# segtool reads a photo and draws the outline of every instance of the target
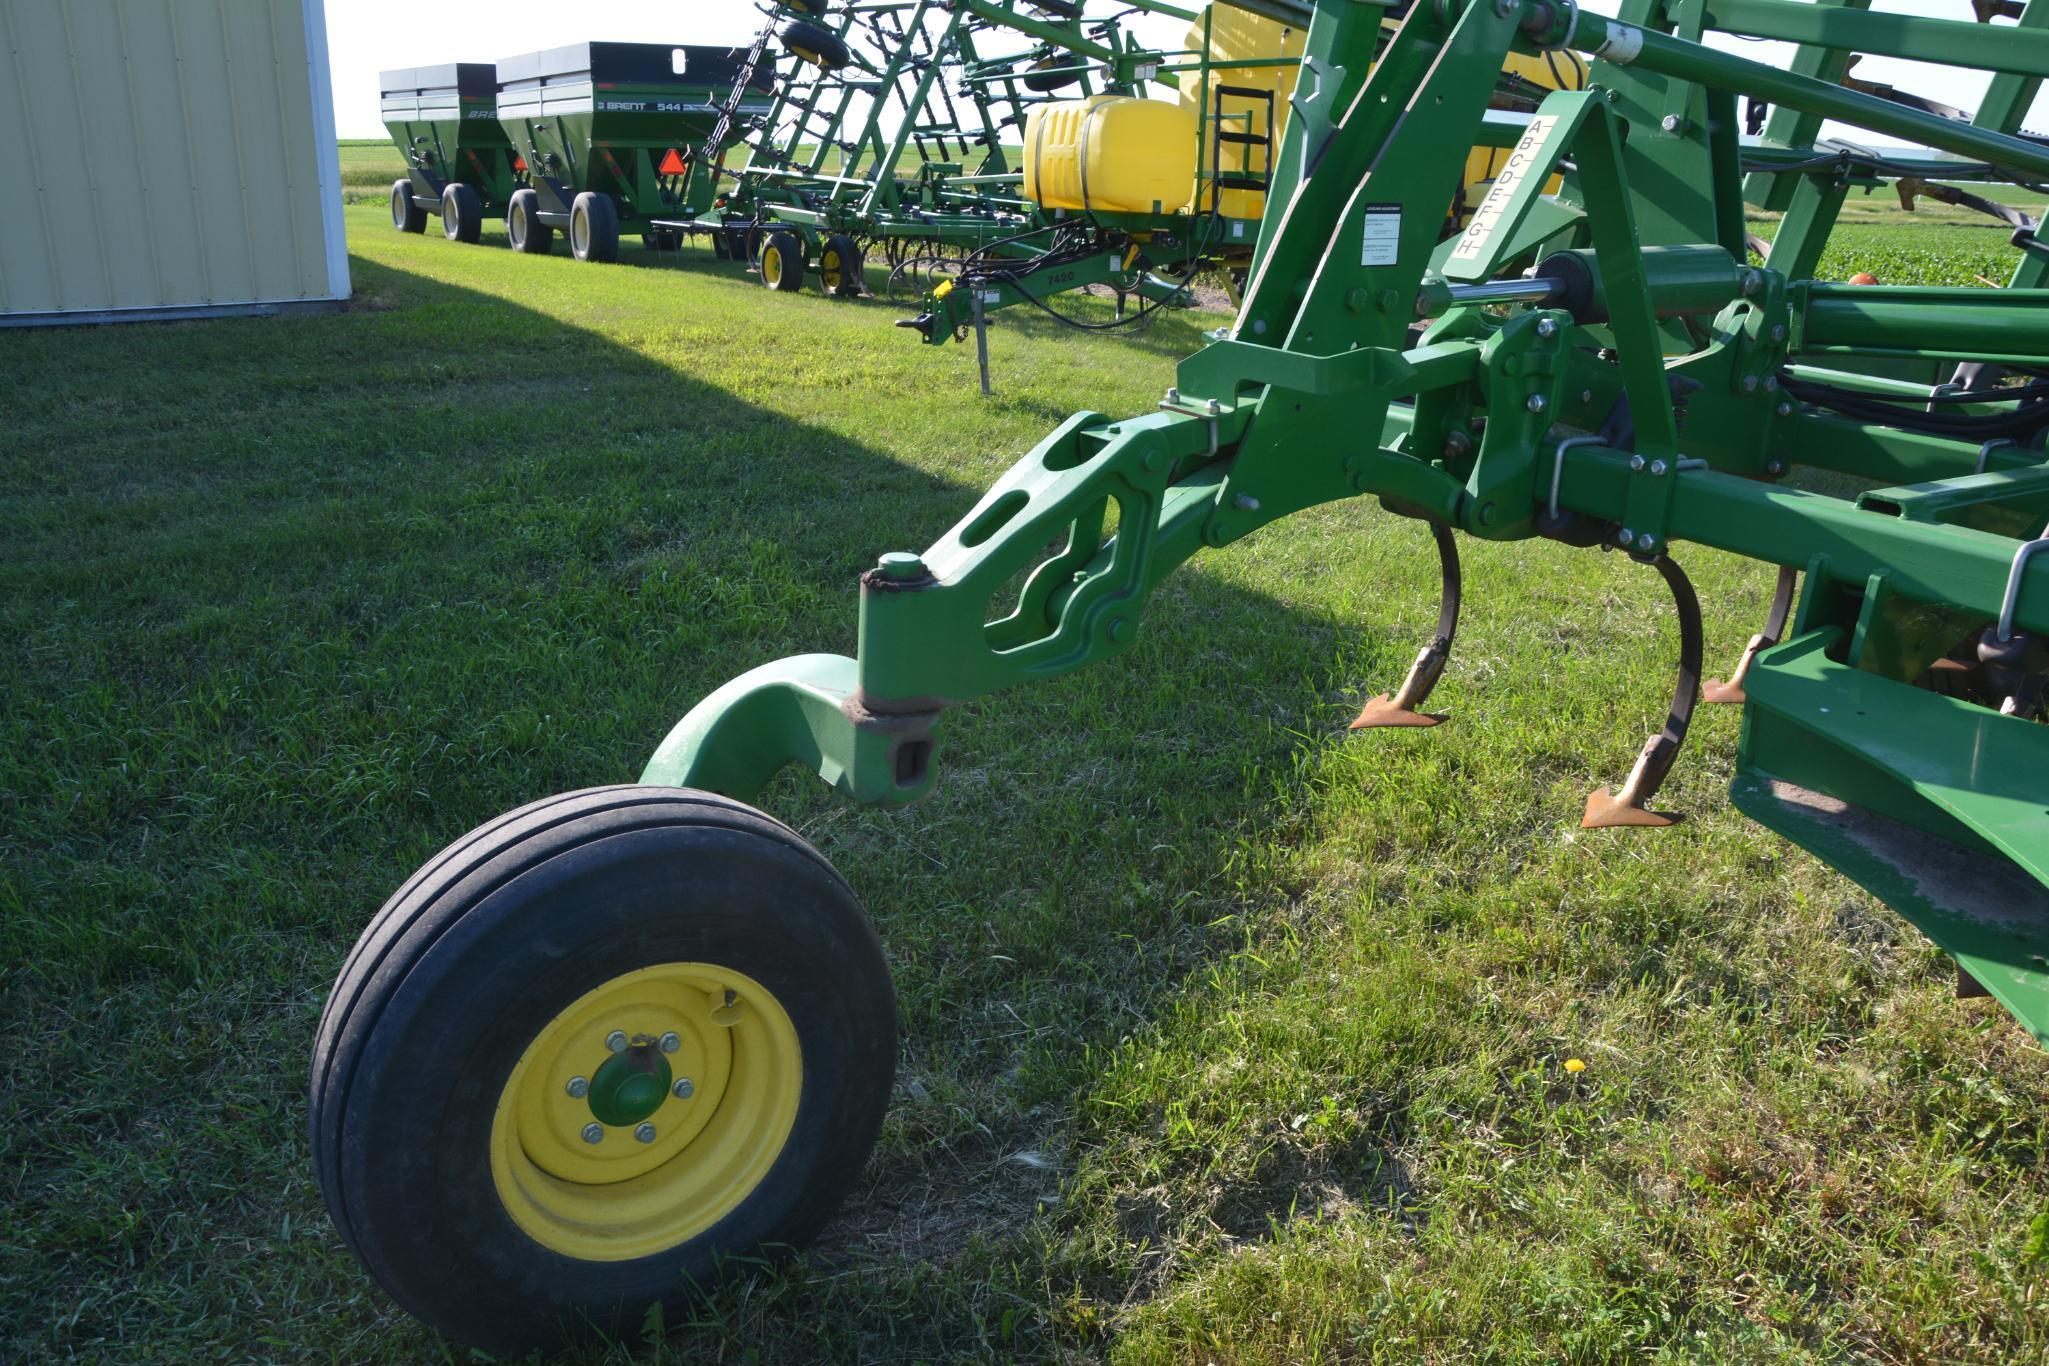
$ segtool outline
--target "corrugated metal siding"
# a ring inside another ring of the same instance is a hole
[[[0,136],[18,157],[15,184],[33,187],[29,197],[0,207],[0,314],[235,306],[343,298],[349,291],[340,217],[339,177],[320,0],[0,0]]]

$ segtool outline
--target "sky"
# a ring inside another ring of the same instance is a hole
[[[763,21],[752,0],[494,0],[327,0],[326,13],[337,127],[341,137],[370,138],[385,134],[378,113],[377,73],[382,69],[460,61],[490,61],[525,52],[590,40],[732,45],[750,42]],[[1866,59],[1858,68],[1858,75],[1963,108],[1974,108],[1986,85],[1984,75],[1896,60]],[[1875,0],[1873,9],[1957,19],[1972,18],[1970,0]],[[1146,15],[1132,21],[1140,35],[1158,44],[1178,44],[1184,23]],[[1759,61],[1784,64],[1783,45],[1723,39],[1716,43]],[[1618,0],[1586,0],[1588,10],[1612,14]],[[2038,101],[2032,127],[2049,123],[2049,101]]]

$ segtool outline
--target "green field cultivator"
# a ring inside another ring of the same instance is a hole
[[[637,1327],[644,1308],[817,1232],[859,1173],[890,1096],[897,1022],[883,954],[846,884],[797,834],[746,804],[792,763],[858,802],[897,806],[930,793],[944,767],[945,714],[966,701],[1117,657],[1141,636],[1149,593],[1177,566],[1304,508],[1360,497],[1423,525],[1442,559],[1445,610],[1409,676],[1366,705],[1356,728],[1426,726],[1430,688],[1456,661],[1459,535],[1620,551],[1670,586],[1680,647],[1670,710],[1629,774],[1576,812],[1587,827],[1649,826],[1700,696],[1707,642],[1682,557],[1706,545],[1780,567],[1776,607],[1710,699],[1744,708],[1733,801],[1898,909],[2039,1039],[2049,1028],[2049,739],[2041,720],[2049,651],[2048,290],[2037,288],[2049,249],[1990,186],[2049,182],[2049,146],[2016,130],[2049,65],[2049,4],[1982,6],[1987,23],[1905,17],[1822,0],[1627,0],[1612,20],[1562,0],[1416,0],[1383,50],[1381,4],[1317,0],[1240,308],[1227,333],[1187,359],[1153,412],[1077,415],[1055,428],[924,552],[887,552],[860,579],[857,655],[809,654],[760,665],[702,700],[658,747],[639,782],[543,799],[465,835],[424,866],[381,910],[342,972],[322,1022],[312,1069],[312,1148],[330,1211],[352,1247],[397,1301],[462,1339],[514,1349],[589,1325]],[[2007,289],[1886,288],[1815,279],[1821,249],[1849,189],[1879,183],[1989,209],[2011,225],[2018,273]],[[1859,52],[1976,68],[1991,86],[1969,118],[1847,76]],[[1571,52],[1591,59],[1586,88],[1550,92],[1530,115],[1488,110],[1506,60]],[[1506,155],[1463,232],[1443,234],[1460,167],[1476,144]],[[1707,29],[1796,45],[1791,60],[1766,64],[1705,44]],[[1746,202],[1784,209],[1768,246],[1746,236]],[[1825,119],[1868,131],[1881,148],[1820,139]]]
[[[713,235],[723,254],[747,256],[771,291],[795,292],[812,276],[829,295],[859,295],[867,253],[879,248],[894,274],[910,265],[982,249],[1000,250],[1041,225],[1033,208],[1019,197],[1015,146],[1031,105],[1052,90],[1127,89],[1150,57],[1120,35],[1116,17],[1088,18],[1081,3],[1030,4],[1023,0],[864,0],[851,4],[787,0],[773,7],[743,66],[774,71],[775,102],[755,125],[729,134],[749,149],[712,213],[677,226]],[[1108,57],[1106,74],[1072,66],[1061,55],[1073,48]],[[992,54],[984,49],[1016,38],[1030,42],[1022,50]]]
[[[1212,272],[1236,297],[1251,263],[1280,140],[1294,100],[1310,6],[1306,0],[1261,0],[1250,9],[1212,3],[1193,15],[1161,5],[1154,12],[1192,20],[1181,49],[1142,54],[1086,46],[1064,53],[1065,74],[1142,77],[1151,90],[1039,102],[1026,119],[1019,194],[1041,225],[999,243],[943,262],[945,275],[926,282],[919,314],[898,323],[936,346],[975,333],[987,391],[986,317],[1022,303],[1069,325],[1095,330],[1147,324],[1164,304],[1184,301],[1198,272]],[[1587,66],[1575,52],[1560,51],[1540,54],[1511,53],[1497,78],[1489,112],[1528,114],[1550,90],[1584,88]],[[1460,229],[1489,188],[1506,152],[1483,143],[1469,150],[1446,212],[1447,229]],[[1116,297],[1115,320],[1083,321],[1049,303],[1058,294],[1098,288]],[[1382,45],[1392,36],[1407,5],[1394,3],[1381,10]],[[987,67],[969,67],[963,78],[970,85],[991,78]]]
[[[466,63],[380,72],[380,107],[386,127],[407,163],[408,175],[391,186],[392,225],[401,231],[422,232],[429,213],[440,215],[449,240],[475,243],[486,219],[502,218],[514,193],[524,184],[511,146],[496,118],[496,67],[487,63]]]

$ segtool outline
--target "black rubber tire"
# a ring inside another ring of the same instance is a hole
[[[462,182],[452,182],[444,188],[441,201],[441,214],[445,238],[453,242],[476,244],[481,238],[483,212],[481,199],[472,187]]]
[[[786,50],[823,70],[834,71],[846,66],[851,59],[850,51],[842,39],[824,27],[802,21],[793,21],[782,30],[781,39]]]
[[[572,203],[570,233],[572,253],[577,260],[604,263],[616,262],[618,258],[619,238],[617,211],[609,195],[586,191],[577,195]]]
[[[760,261],[760,278],[765,287],[775,292],[795,293],[801,291],[805,272],[803,243],[796,234],[785,231],[769,233],[762,245]]]
[[[831,297],[846,299],[861,297],[864,292],[863,266],[864,258],[859,246],[850,235],[836,233],[828,236],[821,245],[818,264],[820,287]]]
[[[413,202],[411,182],[405,178],[394,182],[391,191],[391,211],[394,229],[404,232],[423,233],[428,213]]]
[[[1040,59],[1027,68],[1020,81],[1028,89],[1037,93],[1049,93],[1080,83],[1083,73],[1076,70],[1046,70],[1046,68],[1073,67],[1079,59],[1061,55]]]
[[[309,1080],[309,1138],[318,1181],[337,1230],[376,1280],[405,1309],[461,1342],[514,1354],[595,1332],[636,1333],[650,1304],[680,1309],[718,1279],[724,1258],[774,1257],[804,1243],[829,1219],[868,1160],[893,1086],[898,1021],[881,947],[848,886],[801,836],[753,808],[711,793],[628,784],[549,797],[489,822],[440,851],[385,903],[346,960],[318,1027]],[[669,961],[712,961],[750,976],[776,996],[799,1032],[801,1083],[792,1131],[754,1191],[705,1233],[663,1253],[626,1261],[592,1262],[553,1252],[520,1230],[499,1200],[487,1153],[497,1101],[517,1059],[543,1026],[588,990],[622,973]]]
[[[515,190],[507,204],[506,222],[508,244],[516,251],[526,254],[550,254],[555,229],[539,220],[540,207],[538,193],[530,187]]]

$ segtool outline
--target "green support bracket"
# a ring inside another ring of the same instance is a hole
[[[2040,776],[2049,769],[2049,729],[1837,663],[1828,652],[1843,641],[1840,630],[1829,628],[1798,635],[1759,655],[1744,685],[1749,695],[1731,800],[1748,815],[1811,851],[1901,912],[1946,950],[2041,1041],[2049,1041],[2049,810],[2045,810]]]

